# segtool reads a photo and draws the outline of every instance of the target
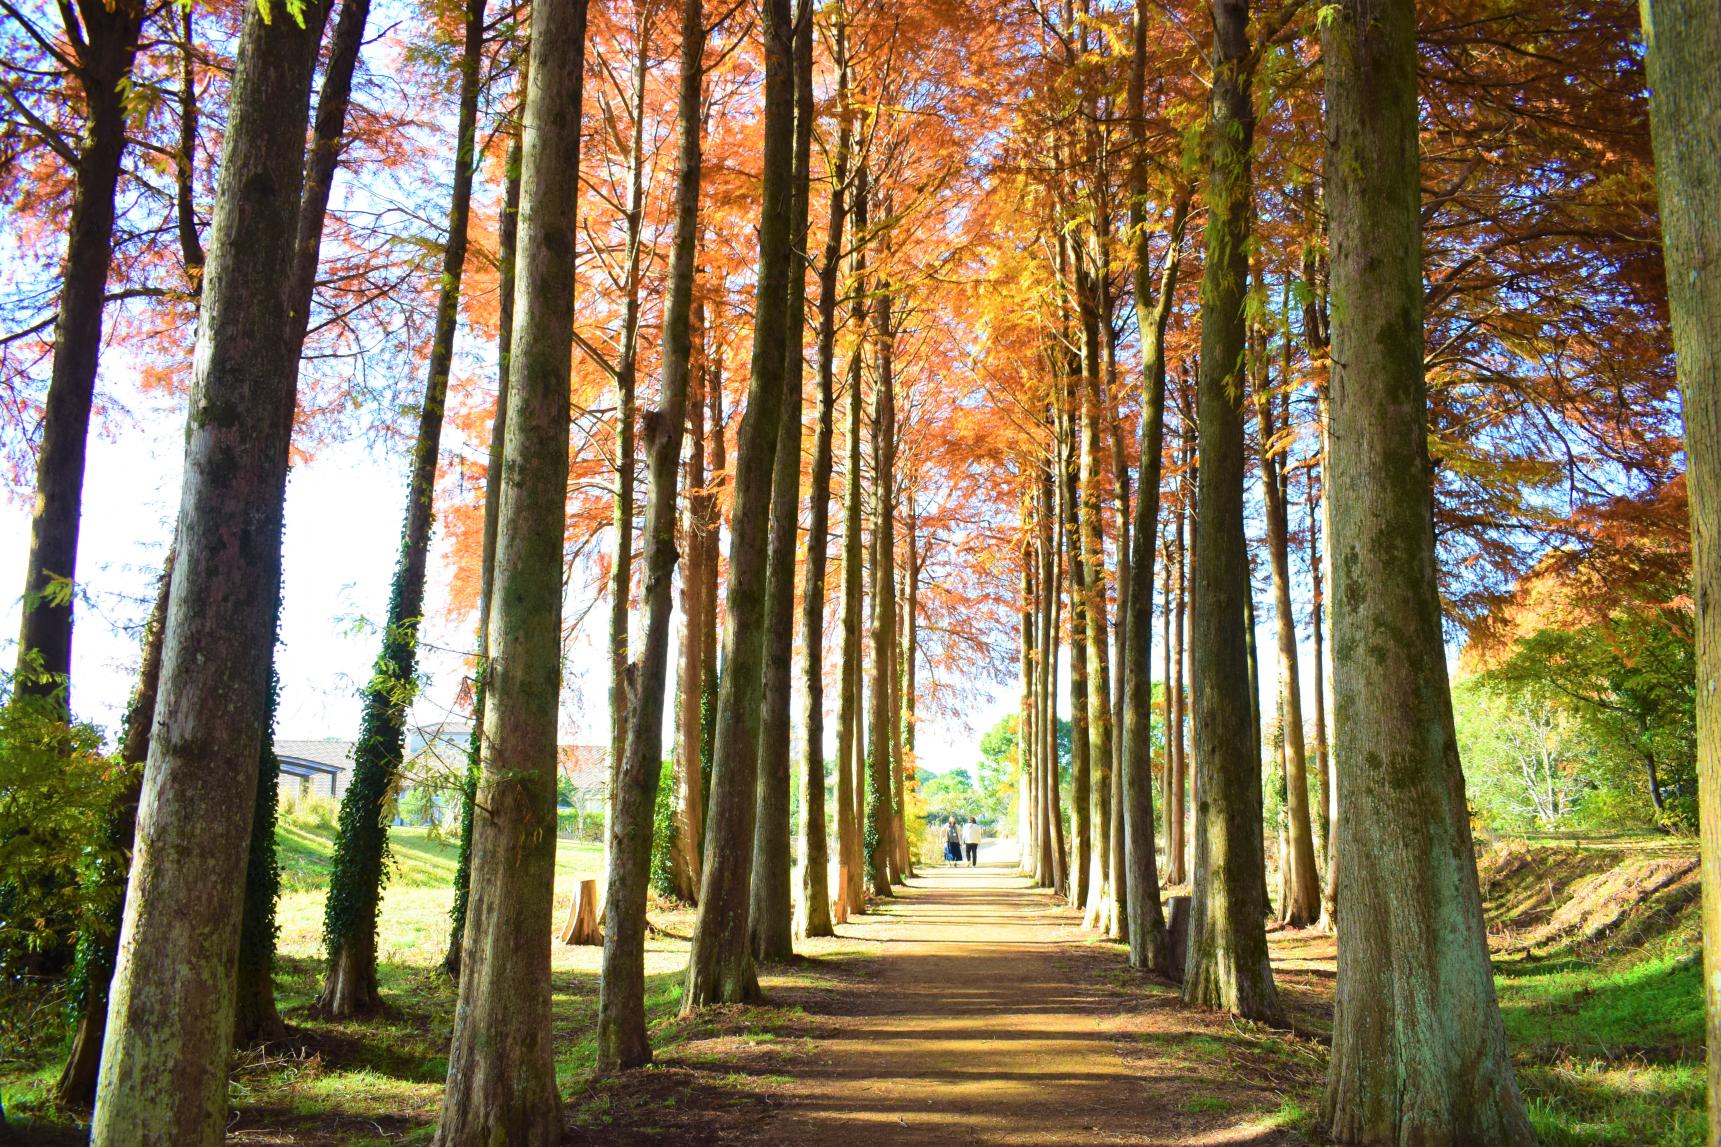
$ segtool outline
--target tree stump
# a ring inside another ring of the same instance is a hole
[[[847,864],[839,865],[839,882],[837,895],[832,898],[832,924],[847,924],[849,917],[848,890],[849,886],[849,868]]]
[[[1190,895],[1175,895],[1166,900],[1167,916],[1168,977],[1181,984],[1184,977],[1190,918]]]
[[[597,914],[597,882],[594,878],[580,881],[575,897],[570,903],[567,919],[560,934],[561,942],[572,945],[602,945],[602,937]]]

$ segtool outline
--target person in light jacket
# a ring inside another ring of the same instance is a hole
[[[983,837],[983,831],[976,818],[971,816],[966,824],[961,826],[961,838],[966,854],[966,859],[971,867],[977,866],[978,849]]]

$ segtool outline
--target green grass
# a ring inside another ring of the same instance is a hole
[[[1536,958],[1496,963],[1496,983],[1508,1036],[1517,1060],[1519,1081],[1543,1147],[1600,1147],[1613,1144],[1647,1147],[1677,1147],[1701,1141],[1704,1125],[1703,1017],[1700,966],[1693,958],[1700,944],[1695,912],[1687,912],[1677,925],[1642,948],[1586,961],[1583,954],[1563,951]]]

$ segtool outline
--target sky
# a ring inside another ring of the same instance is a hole
[[[375,657],[396,556],[407,464],[404,454],[353,441],[323,448],[290,473],[286,509],[284,604],[278,664],[282,686],[276,733],[280,739],[355,738],[360,714],[360,691]],[[170,395],[140,394],[125,378],[105,384],[89,450],[78,564],[81,593],[75,612],[72,697],[75,714],[115,735],[132,687],[138,656],[138,632],[149,611],[177,506],[182,472],[183,405]],[[414,709],[414,720],[429,725],[453,713],[473,642],[473,619],[447,617],[449,571],[444,552],[432,558],[420,667],[429,680]],[[607,679],[598,644],[608,611],[594,609],[572,643],[563,689],[562,739],[600,743],[607,727]],[[989,688],[961,719],[924,715],[917,730],[920,763],[934,771],[974,766],[979,736],[1016,705],[1015,689]],[[20,496],[0,503],[0,658],[8,668],[14,663],[30,525],[29,504]],[[586,610],[590,602],[570,600],[563,609],[568,618]]]

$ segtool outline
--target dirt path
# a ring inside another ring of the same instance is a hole
[[[1288,1144],[1302,1141],[1274,1127],[1281,1091],[1236,1076],[1237,1052],[1223,1042],[1237,1031],[1220,1018],[1184,1010],[1170,987],[1127,972],[1113,946],[1090,944],[1076,917],[1004,863],[973,869],[932,868],[889,903],[839,929],[844,936],[878,942],[882,951],[874,976],[843,984],[806,1005],[821,1029],[779,1068],[791,1076],[772,1092],[775,1114],[749,1135],[750,1141],[787,1144],[1152,1144]]]

